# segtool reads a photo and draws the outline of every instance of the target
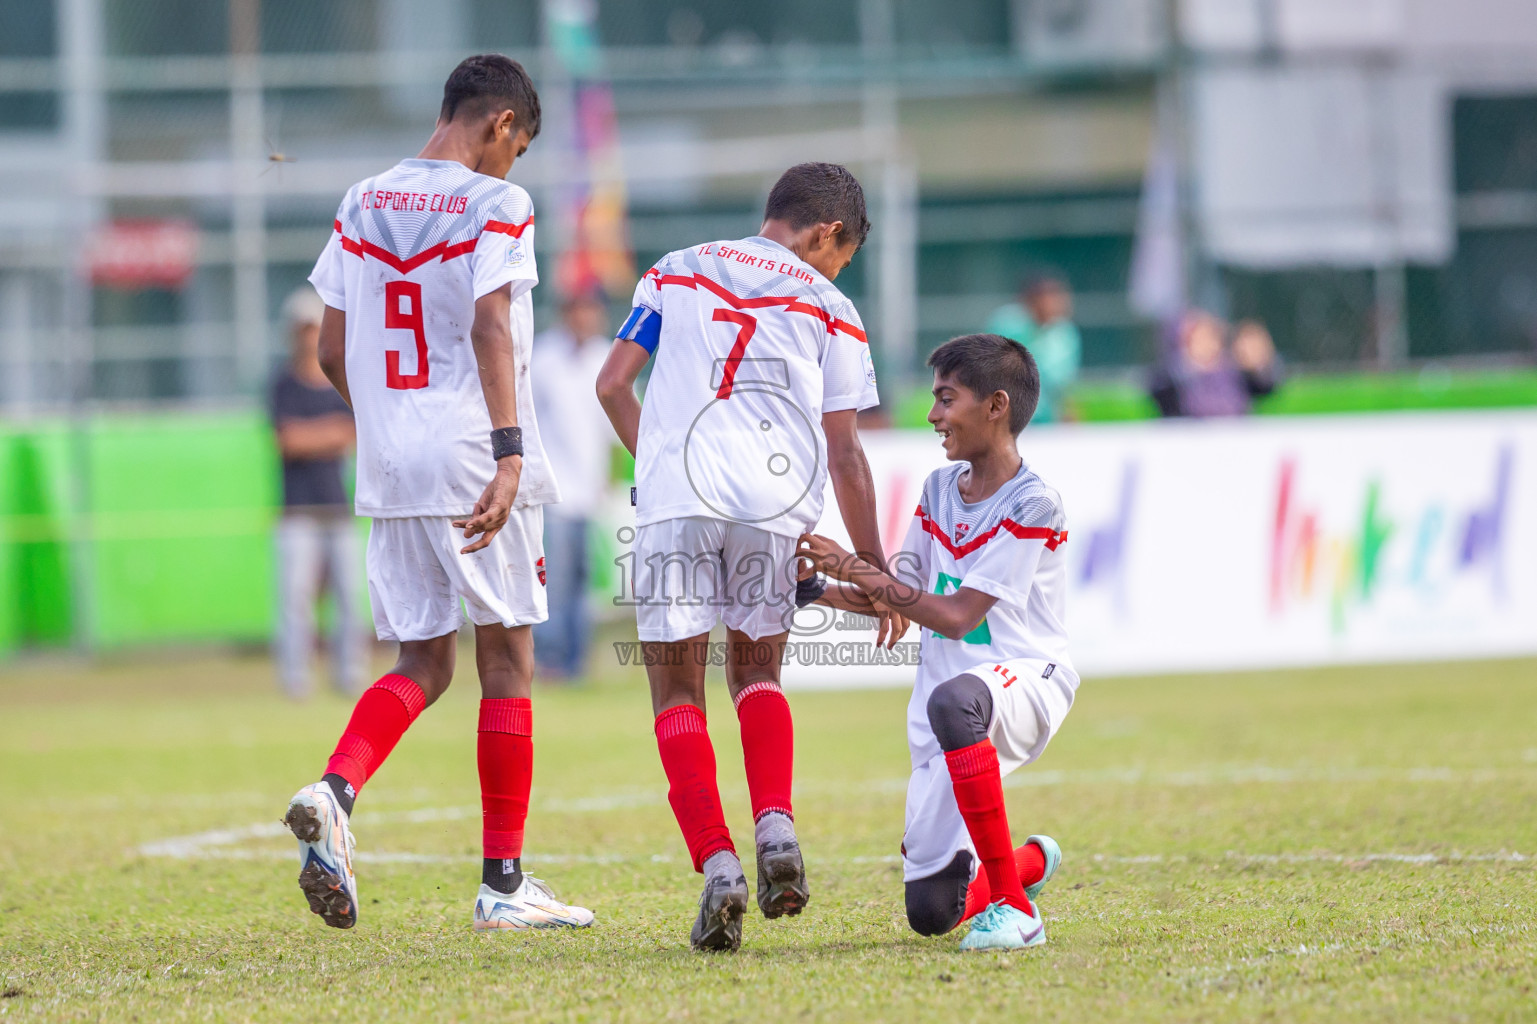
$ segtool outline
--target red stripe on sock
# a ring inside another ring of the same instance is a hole
[[[426,696],[420,686],[406,676],[391,673],[381,677],[373,686],[390,693],[398,698],[404,705],[413,722],[426,707]]]
[[[716,779],[716,762],[703,711],[692,705],[681,705],[664,711],[656,717],[655,729],[660,757],[669,782],[669,801],[686,842],[695,870],[700,872],[707,857],[722,850],[735,851],[724,817]]]
[[[480,706],[477,752],[483,814],[483,857],[490,859],[521,858],[532,778],[533,750],[531,735],[531,701],[526,698],[482,699]]]
[[[993,902],[1004,902],[1027,913],[1032,913],[1031,903],[1024,893],[1015,861],[995,748],[988,739],[977,744],[946,753],[956,801],[986,875]]]
[[[736,702],[747,782],[755,821],[771,811],[778,811],[793,819],[792,802],[794,739],[793,720],[787,700],[778,685],[767,681],[750,684],[737,695]]]
[[[405,676],[390,674],[381,678],[360,697],[325,769],[325,774],[338,774],[359,791],[385,761],[401,737],[426,706],[425,694],[417,684]]]
[[[478,731],[502,733],[518,736],[532,736],[532,721],[531,700],[527,698],[513,698],[493,699],[487,698],[480,701]]]
[[[706,719],[702,711],[694,705],[685,704],[661,712],[655,718],[655,732],[659,742],[696,732],[708,735]]]

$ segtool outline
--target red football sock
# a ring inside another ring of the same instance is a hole
[[[1014,850],[1014,860],[1022,888],[1036,883],[1044,876],[1046,863],[1044,852],[1035,843],[1027,843]],[[991,891],[985,870],[979,872],[968,888],[962,921],[968,920],[985,909],[991,900]]]
[[[748,685],[734,698],[739,721],[746,776],[755,822],[767,812],[776,811],[793,818],[791,799],[793,768],[793,721],[788,703],[780,687],[773,682],[763,681]]]
[[[1041,847],[1034,843],[1028,842],[1014,851],[1014,860],[1022,887],[1027,887],[1038,882],[1044,877],[1046,865],[1045,854]]]
[[[968,886],[965,905],[961,921],[969,920],[988,906],[991,901],[991,889],[987,880],[986,870],[978,872],[977,876]]]
[[[531,733],[531,701],[527,698],[481,699],[478,728],[477,753],[483,812],[483,857],[487,859],[509,859],[521,857],[531,784],[533,756]]]
[[[426,706],[425,694],[417,684],[403,675],[387,674],[381,678],[359,698],[348,724],[326,766],[325,774],[341,775],[357,792],[389,755],[400,738]]]
[[[716,762],[704,714],[697,706],[685,704],[664,711],[655,718],[655,730],[662,763],[670,784],[669,800],[688,847],[695,871],[702,871],[705,859],[722,850],[735,851],[724,817],[716,780]]]
[[[958,806],[986,874],[992,902],[1003,902],[1030,914],[1033,909],[1023,890],[1010,837],[996,751],[992,743],[985,739],[979,743],[945,753]]]

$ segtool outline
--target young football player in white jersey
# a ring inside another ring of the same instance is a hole
[[[871,600],[899,609],[922,628],[921,661],[908,711],[908,736],[913,770],[908,789],[903,851],[907,914],[911,927],[926,936],[946,933],[968,918],[972,923],[961,949],[1014,949],[1045,943],[1044,924],[1033,900],[1060,864],[1061,852],[1051,837],[1033,834],[1021,848],[1013,848],[1001,784],[1002,776],[1038,758],[1072,706],[1078,680],[1068,656],[1064,624],[1065,566],[1062,545],[1067,536],[1060,497],[1022,461],[1016,441],[1039,400],[1040,377],[1033,359],[1024,346],[996,334],[955,337],[932,353],[934,403],[929,416],[953,465],[930,474],[902,549],[892,556],[890,575],[820,536],[803,537],[799,551],[814,567],[854,586],[829,588],[820,600],[839,607]]]
[[[600,397],[622,443],[636,456],[636,531],[624,571],[632,577],[637,621],[651,687],[658,750],[670,785],[669,798],[696,869],[707,879],[690,939],[695,949],[738,949],[748,889],[723,813],[704,711],[708,634],[718,620],[727,627],[726,676],[739,721],[755,829],[758,904],[766,918],[798,914],[810,898],[804,865],[792,821],[793,724],[779,681],[781,656],[795,609],[795,542],[820,519],[824,486],[829,474],[850,538],[869,561],[882,565],[871,476],[855,426],[858,411],[878,404],[873,366],[858,313],[833,282],[859,249],[869,230],[862,188],[845,167],[819,163],[794,166],[772,187],[759,235],[671,252],[645,274],[597,384]],[[643,366],[655,357],[643,407],[632,388]]]
[[[446,690],[453,674],[462,600],[473,623],[481,690],[477,750],[483,809],[483,875],[471,918],[476,930],[590,925],[592,912],[560,902],[543,883],[522,871],[521,855],[532,768],[531,718],[532,624],[546,619],[542,543],[542,506],[560,500],[534,419],[528,373],[533,323],[530,293],[536,282],[532,204],[525,190],[503,179],[540,129],[540,106],[532,83],[521,65],[497,54],[466,59],[449,76],[436,129],[420,154],[350,188],[310,280],[326,303],[319,344],[322,367],[354,412],[358,428],[356,512],[374,518],[366,554],[370,596],[378,637],[400,643],[397,664],[361,697],[320,781],[298,791],[284,817],[300,844],[300,886],[313,910],[331,927],[353,928],[359,909],[349,821],[354,799],[416,717]]]

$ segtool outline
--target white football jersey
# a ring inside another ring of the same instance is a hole
[[[988,499],[971,505],[962,500],[956,483],[969,464],[960,462],[930,473],[902,548],[891,558],[891,570],[898,580],[930,593],[947,594],[966,586],[998,599],[981,622],[963,638],[951,640],[920,627],[920,660],[909,717],[915,761],[933,740],[926,714],[927,700],[936,686],[978,667],[1029,658],[1040,663],[1045,676],[1033,686],[1064,688],[1068,706],[1079,681],[1068,654],[1065,624],[1066,562],[1062,546],[1068,536],[1060,496],[1026,465]]]
[[[697,515],[744,523],[793,538],[813,527],[821,516],[828,447],[820,418],[825,412],[866,409],[878,404],[874,369],[862,324],[852,303],[828,280],[782,245],[759,236],[741,240],[714,242],[668,254],[647,272],[635,290],[634,311],[619,335],[655,350],[655,363],[647,386],[639,429],[636,469],[638,526]]]
[[[327,305],[346,312],[346,374],[358,431],[356,510],[359,515],[382,518],[468,514],[494,475],[489,418],[470,334],[477,299],[505,285],[512,285],[511,328],[517,377],[515,402],[525,450],[516,508],[559,501],[559,495],[540,441],[529,376],[533,330],[531,290],[537,282],[532,202],[522,187],[475,172],[455,161],[409,159],[350,188],[339,209],[331,237],[309,279]]]

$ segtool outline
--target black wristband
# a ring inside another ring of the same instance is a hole
[[[795,603],[797,608],[803,608],[813,603],[821,597],[826,589],[826,583],[824,577],[820,574],[815,574],[797,581]]]
[[[503,458],[515,455],[520,456],[524,454],[521,428],[517,426],[494,429],[490,432],[493,451],[493,458],[498,461]]]

